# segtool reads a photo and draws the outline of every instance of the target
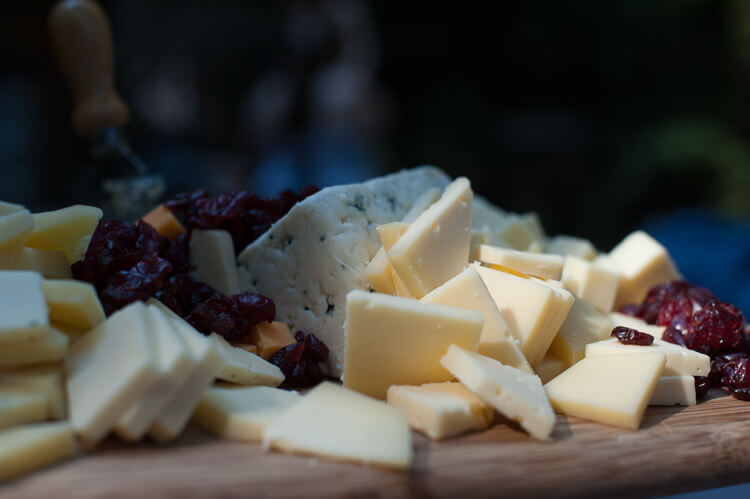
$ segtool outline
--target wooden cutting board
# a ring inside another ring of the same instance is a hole
[[[491,429],[438,443],[415,433],[416,463],[411,472],[397,472],[261,450],[260,444],[244,444],[218,440],[193,428],[179,440],[165,447],[152,444],[128,445],[109,440],[95,452],[0,487],[0,498],[119,497],[186,497],[207,496],[236,497],[381,497],[446,497],[635,496],[667,494],[750,481],[750,402],[740,402],[715,389],[700,405],[688,408],[649,408],[639,431],[623,430],[559,415],[552,443],[533,441],[517,427],[501,423]]]

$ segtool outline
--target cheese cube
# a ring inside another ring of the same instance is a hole
[[[32,340],[0,343],[0,368],[19,367],[42,363],[55,362],[61,360],[65,356],[68,349],[69,341],[67,336],[51,327],[47,327],[42,332],[41,337]]]
[[[473,350],[477,349],[483,324],[482,315],[478,312],[442,305],[421,303],[414,300],[355,290],[347,294],[347,319],[345,332],[344,377],[344,386],[374,397],[384,399],[389,386],[396,384],[419,384],[452,380],[450,373],[441,367],[439,360],[451,343]]]
[[[154,337],[154,348],[153,352],[158,379],[151,387],[120,416],[114,428],[116,433],[123,439],[129,441],[136,441],[141,439],[149,428],[166,406],[172,396],[182,389],[184,382],[195,366],[192,356],[185,342],[167,317],[157,309],[148,306],[144,317],[148,333]]]
[[[48,398],[46,392],[37,388],[10,387],[0,382],[0,428],[5,428],[25,423],[42,421],[46,419],[48,412]]]
[[[522,251],[528,251],[535,239],[529,228],[518,215],[510,214],[505,219],[502,224],[497,229],[497,237],[500,244],[499,245]]]
[[[190,422],[224,439],[243,441],[261,441],[264,430],[275,421],[293,404],[298,402],[301,398],[297,392],[264,386],[252,386],[248,387],[222,384],[208,388],[204,393]]]
[[[240,294],[239,278],[232,237],[226,230],[193,230],[190,239],[190,261],[195,270],[190,273],[193,278],[207,284],[225,295]]]
[[[7,342],[30,341],[41,339],[49,325],[48,310],[42,290],[42,277],[38,273],[25,271],[0,271],[0,345]]]
[[[570,367],[584,357],[586,344],[607,339],[611,334],[614,324],[608,314],[600,312],[583,299],[577,297],[572,308],[550,346],[549,351],[565,363],[566,367]]]
[[[538,277],[544,279],[549,279],[560,280],[563,268],[563,258],[558,255],[551,255],[534,253],[526,251],[519,251],[511,249],[481,244],[476,247],[473,252],[472,258],[481,262],[495,264],[510,268],[528,275]]]
[[[30,271],[34,271],[42,274],[45,278],[60,279],[72,278],[71,268],[65,253],[59,251],[38,249],[23,247],[8,257],[4,256],[0,256],[0,268],[9,270]]]
[[[681,278],[666,249],[659,243],[646,233],[642,231],[637,231],[630,234],[609,252],[609,259],[621,276],[616,300],[615,307],[630,303],[641,303],[651,287],[672,280]]]
[[[395,270],[404,282],[410,293],[419,298],[460,272],[468,262],[470,245],[471,213],[473,194],[468,180],[460,177],[448,186],[440,199],[415,219],[404,233],[387,253],[388,259]]]
[[[177,219],[165,205],[161,204],[140,219],[149,224],[157,231],[157,233],[170,240],[174,240],[186,231],[182,224]]]
[[[16,212],[4,215],[0,215],[0,249],[4,252],[10,250],[15,250],[23,246],[24,243],[32,232],[34,225],[33,217],[28,210],[22,210]]]
[[[71,423],[77,434],[89,442],[94,443],[102,439],[114,426],[123,413],[146,394],[158,378],[155,338],[147,327],[146,308],[142,302],[134,302],[114,314],[72,345],[65,359]]]
[[[656,351],[646,351],[627,355],[606,355],[586,357],[553,379],[545,385],[545,389],[555,410],[568,415],[630,429],[637,429],[640,425],[641,418],[653,393],[666,361],[664,353]]]
[[[476,311],[482,314],[484,321],[477,352],[528,373],[533,372],[508,326],[474,267],[467,267],[464,271],[424,296],[420,301],[424,303],[432,303],[457,307]]]
[[[102,210],[96,207],[81,205],[75,205],[55,211],[33,214],[34,228],[25,243],[27,247],[39,249],[61,251],[65,253],[69,264],[75,263],[79,256],[76,251],[80,239],[93,233],[102,215]]]
[[[41,391],[46,394],[47,404],[47,413],[46,418],[56,420],[67,418],[67,398],[62,367],[55,364],[32,367],[12,372],[0,373],[0,389],[5,387],[18,388],[24,388]]]
[[[675,405],[688,406],[696,405],[696,397],[695,378],[692,376],[663,376],[659,378],[653,394],[648,405],[657,406],[671,406]]]
[[[588,240],[566,235],[557,235],[548,240],[546,248],[546,253],[551,254],[555,254],[563,256],[574,256],[589,261],[593,260],[597,256],[597,251],[593,244]]]
[[[528,231],[532,238],[532,244],[529,246],[537,246],[539,252],[543,251],[546,244],[546,236],[538,214],[534,212],[528,212],[518,216],[519,223]]]
[[[212,333],[210,337],[214,343],[214,347],[221,357],[221,366],[215,377],[223,380],[245,385],[263,385],[276,387],[284,381],[284,376],[280,369],[257,355],[231,345],[220,335]]]
[[[493,408],[484,402],[460,383],[432,383],[419,386],[395,385],[388,388],[387,399],[388,404],[403,408],[406,412],[409,424],[414,429],[419,431],[436,440],[451,437],[473,430],[480,430],[489,427],[493,420],[495,412]]]
[[[13,478],[34,470],[42,468],[70,457],[77,451],[72,426],[67,422],[56,422],[27,425],[5,430],[0,432],[0,482]]]
[[[547,352],[540,363],[535,368],[535,372],[540,378],[542,383],[545,384],[569,367],[565,362],[557,357],[552,352]]]
[[[524,372],[473,352],[468,351],[452,344],[440,361],[459,381],[480,398],[509,419],[517,422],[536,439],[548,439],[554,427],[555,417],[538,376]]]
[[[619,282],[619,275],[607,268],[574,256],[568,256],[565,260],[561,280],[567,289],[603,312],[610,312],[614,304]]]
[[[471,264],[478,272],[494,301],[520,345],[524,355],[532,367],[539,363],[548,349],[574,302],[574,296],[564,289],[550,285],[538,280],[519,277],[512,274],[478,265]]]
[[[252,327],[249,337],[249,343],[256,346],[256,354],[268,361],[278,350],[297,341],[291,333],[289,326],[282,322],[275,321],[270,323],[266,322],[259,323]]]
[[[42,288],[49,311],[50,320],[67,325],[80,330],[90,330],[105,319],[105,315],[102,306],[95,289],[90,283],[74,280],[45,280],[42,284]]]
[[[282,413],[263,433],[264,448],[304,453],[396,469],[409,469],[413,459],[411,436],[406,416],[403,410],[329,382],[323,382]]]
[[[651,335],[658,339],[661,339],[663,334],[666,329],[666,326],[652,325],[639,318],[616,312],[611,312],[610,316],[615,326],[622,326],[637,330]]]
[[[662,376],[708,376],[711,362],[709,357],[705,354],[688,349],[684,347],[655,338],[652,344],[647,346],[621,344],[617,338],[611,338],[586,345],[585,350],[586,357],[619,354],[638,354],[644,352],[662,352],[666,357],[666,363]]]

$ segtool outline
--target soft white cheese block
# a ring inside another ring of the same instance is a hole
[[[440,358],[452,343],[473,350],[477,349],[483,324],[482,313],[443,305],[421,303],[415,300],[356,290],[349,293],[347,300],[347,313],[344,387],[384,400],[389,386],[396,384],[418,385],[424,383],[450,381],[452,375],[440,365]]]
[[[240,293],[240,287],[234,248],[233,239],[229,232],[222,230],[192,230],[190,240],[190,256],[191,266],[195,269],[190,273],[194,279],[205,283],[222,293],[226,295],[232,295]]]
[[[666,357],[666,363],[662,376],[709,376],[711,360],[709,356],[663,340],[655,338],[652,344],[647,346],[623,344],[615,337],[586,345],[585,352],[585,357],[616,354],[634,354],[651,351],[663,353]]]
[[[466,266],[469,256],[471,233],[471,215],[473,195],[469,181],[462,177],[457,179],[448,186],[439,200],[429,207],[412,222],[404,233],[387,252],[389,261],[412,295],[419,298],[457,274]]]
[[[660,340],[667,326],[652,325],[639,318],[616,312],[611,312],[610,316],[615,326],[622,326],[637,330],[651,335]]]
[[[41,339],[49,325],[48,310],[42,287],[43,278],[39,273],[27,271],[0,271],[0,350],[2,350],[2,344],[7,342],[30,341]]]
[[[476,311],[482,314],[484,321],[477,352],[528,373],[533,372],[522,352],[518,342],[512,334],[506,322],[474,267],[468,267],[459,274],[423,297],[420,301],[424,303],[432,303],[457,307]]]
[[[4,386],[0,381],[0,428],[10,427],[19,424],[42,421],[46,419],[48,412],[48,397],[46,392],[37,388],[21,387],[16,386],[14,387]]]
[[[149,329],[146,317],[146,306],[141,302],[134,302],[114,314],[72,345],[65,359],[66,379],[71,422],[77,434],[90,443],[98,442],[113,428],[120,417],[134,404],[144,396],[157,381],[159,376],[155,337]]]
[[[519,423],[529,434],[538,439],[548,439],[554,427],[555,417],[539,377],[502,364],[494,360],[464,349],[452,344],[441,360],[441,364],[453,374],[459,381],[480,398],[508,418]]]
[[[560,280],[562,274],[564,258],[558,255],[554,255],[534,253],[527,251],[520,251],[488,245],[480,244],[474,248],[472,255],[472,259],[487,263],[501,265],[529,275],[546,279]]]
[[[243,441],[262,441],[263,430],[278,419],[285,410],[301,399],[300,395],[296,392],[265,386],[242,386],[223,384],[206,389],[190,422],[224,439]]]
[[[81,330],[89,330],[105,320],[104,311],[95,289],[90,283],[71,279],[46,279],[42,284],[42,288],[49,311],[50,320],[59,323]]]
[[[50,364],[31,367],[10,372],[0,373],[0,388],[22,388],[41,391],[46,394],[47,404],[47,413],[46,418],[56,420],[67,418],[67,398],[62,367],[58,364]]]
[[[535,372],[540,378],[543,384],[545,384],[569,367],[564,361],[560,359],[550,352],[547,353],[539,364],[534,368]]]
[[[410,468],[413,458],[411,435],[406,416],[403,410],[329,382],[323,382],[304,396],[265,429],[263,436],[264,447],[308,454],[396,469]]]
[[[0,343],[0,368],[15,368],[29,366],[36,364],[54,362],[62,360],[65,356],[70,342],[68,336],[58,331],[52,327],[48,327],[42,330],[41,337],[28,341],[21,341]]]
[[[187,345],[166,315],[154,307],[147,307],[145,318],[147,330],[154,338],[154,348],[152,352],[156,360],[155,367],[159,378],[142,397],[133,403],[118,419],[114,429],[118,436],[125,440],[136,441],[141,439],[155,420],[159,416],[171,397],[181,390],[187,377],[192,371],[195,365]]]
[[[623,355],[606,355],[586,357],[547,383],[545,387],[549,399],[556,411],[572,416],[631,429],[636,429],[640,426],[641,418],[657,384],[666,360],[664,353],[656,351],[643,351],[645,352]]]
[[[232,346],[220,335],[212,332],[210,339],[214,342],[214,347],[221,357],[221,366],[215,377],[219,379],[242,385],[263,385],[275,387],[281,384],[284,380],[284,376],[280,369],[275,365],[254,354],[243,349]]]
[[[19,476],[25,473],[51,465],[73,456],[77,449],[72,426],[67,422],[55,422],[51,423],[41,423],[17,427],[0,431],[0,482]]]
[[[468,431],[485,429],[491,425],[495,412],[494,408],[484,402],[460,383],[451,382],[447,383],[432,383],[419,386],[397,385],[390,386],[387,393],[387,403],[405,409],[409,424],[412,428],[425,434],[431,438],[437,440],[459,435]]]
[[[607,339],[611,334],[614,324],[610,316],[598,310],[583,299],[576,297],[574,304],[560,328],[548,350],[565,363],[566,367],[570,367],[584,357],[587,344]]]
[[[648,405],[659,406],[671,406],[675,405],[686,406],[696,405],[697,401],[696,399],[695,378],[692,376],[663,376],[659,378]]]
[[[564,256],[575,256],[583,259],[589,261],[593,260],[597,254],[597,250],[591,242],[585,239],[566,235],[558,235],[551,238],[547,241],[546,253]]]
[[[613,307],[619,284],[619,274],[599,264],[585,260],[575,256],[568,256],[565,260],[561,279],[566,288],[598,309],[603,312],[610,312]]]
[[[347,293],[354,289],[366,290],[370,287],[363,272],[381,245],[376,229],[378,225],[402,219],[428,188],[443,188],[450,180],[440,169],[423,167],[374,179],[364,183],[326,188],[298,203],[268,231],[247,247],[239,256],[239,260],[247,269],[247,280],[243,291],[259,292],[271,298],[276,306],[276,319],[289,325],[291,329],[312,332],[330,348],[329,366],[333,376],[340,377],[343,371],[344,331]]]

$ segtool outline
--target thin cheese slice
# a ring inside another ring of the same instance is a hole
[[[4,387],[23,388],[42,391],[46,394],[47,402],[47,419],[56,420],[67,418],[67,399],[62,366],[58,364],[50,364],[31,367],[12,372],[0,373],[0,390]]]
[[[498,247],[484,244],[480,244],[473,249],[472,258],[479,261],[504,266],[532,276],[548,279],[560,280],[562,273],[564,260],[560,255],[541,254]]]
[[[276,387],[284,381],[284,376],[280,369],[257,355],[243,349],[232,346],[221,336],[213,332],[209,338],[214,342],[214,347],[221,357],[221,366],[216,376],[219,379],[242,385],[262,385]]]
[[[585,352],[585,357],[618,354],[636,354],[644,352],[660,352],[666,355],[666,363],[662,376],[708,376],[711,368],[711,360],[707,355],[688,349],[684,347],[655,338],[651,345],[646,346],[621,344],[617,338],[610,338],[605,340],[586,345]]]
[[[477,349],[483,324],[482,316],[479,312],[441,305],[421,303],[414,300],[355,290],[347,294],[347,308],[346,339],[344,361],[344,386],[374,397],[384,399],[389,386],[396,384],[419,384],[452,380],[450,373],[441,367],[439,360],[450,344],[454,343],[472,350]]]
[[[62,360],[65,356],[70,342],[69,337],[51,327],[48,327],[44,329],[40,338],[29,341],[19,341],[11,343],[0,343],[0,368],[15,368],[29,366],[36,364],[55,362]]]
[[[11,387],[0,382],[0,428],[4,428],[25,423],[44,421],[48,413],[48,397],[46,392],[37,388],[21,387],[17,386]]]
[[[68,422],[55,422],[27,425],[5,430],[0,432],[0,482],[16,477],[34,470],[42,468],[61,461],[72,456],[76,451],[76,445],[72,427]]]
[[[666,360],[663,352],[644,352],[624,355],[606,355],[586,357],[546,384],[545,389],[555,410],[568,415],[630,429],[636,429],[640,426],[641,418],[657,384]]]
[[[34,228],[25,243],[27,247],[39,249],[63,251],[69,259],[69,264],[75,263],[80,255],[76,253],[81,238],[92,234],[102,216],[102,210],[96,207],[81,205],[74,205],[59,210],[33,214]]]
[[[538,439],[548,439],[554,427],[555,417],[538,376],[526,373],[455,345],[451,345],[446,353],[441,359],[441,364],[447,369],[463,384],[480,398],[508,418],[519,423],[529,434]]]
[[[573,256],[568,256],[565,260],[561,280],[567,289],[603,312],[610,312],[614,304],[620,278],[618,273],[609,269],[605,266]]]
[[[293,404],[298,402],[301,398],[297,392],[284,390],[266,386],[251,386],[247,387],[225,384],[221,384],[207,389],[203,395],[199,404],[190,422],[224,439],[243,441],[261,441],[264,429],[275,421]]]
[[[7,342],[32,341],[41,339],[49,326],[48,310],[42,288],[42,276],[36,272],[22,271],[0,271],[0,345]]]
[[[329,382],[323,382],[316,387],[289,408],[263,432],[263,447],[315,455],[397,469],[409,468],[413,459],[411,436],[406,416],[402,409],[390,406],[382,402]]]
[[[437,440],[459,435],[468,431],[485,429],[492,423],[495,412],[493,408],[484,402],[460,383],[453,382],[449,383],[433,383],[417,386],[395,385],[388,388],[387,402],[391,405],[403,408],[406,412],[409,424],[412,428],[425,434],[431,438]]]
[[[190,237],[190,256],[191,264],[194,268],[191,274],[194,279],[205,283],[226,295],[232,295],[240,293],[239,277],[232,236],[225,230],[193,230]]]
[[[603,340],[609,337],[615,325],[609,315],[601,312],[581,298],[576,298],[575,302],[568,315],[560,328],[548,350],[565,363],[566,367],[570,367],[584,357],[586,344]]]
[[[17,270],[34,271],[42,274],[45,278],[56,279],[65,279],[72,278],[71,268],[65,253],[60,251],[39,249],[24,247],[10,256],[0,256],[0,268],[11,270]]]
[[[649,405],[658,406],[672,406],[676,405],[685,406],[691,406],[697,403],[696,397],[695,378],[692,376],[663,376],[659,378],[654,391],[649,401]]]
[[[53,280],[47,279],[42,284],[42,288],[49,311],[50,320],[55,322],[64,324],[80,330],[90,330],[105,319],[104,311],[95,289],[90,283],[76,280]]]

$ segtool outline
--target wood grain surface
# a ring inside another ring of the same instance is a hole
[[[395,472],[307,457],[264,451],[259,444],[245,444],[218,440],[193,428],[168,447],[151,444],[127,445],[111,440],[92,453],[0,486],[1,498],[120,497],[321,497],[564,497],[579,496],[638,497],[674,493],[750,481],[750,403],[738,401],[715,389],[700,405],[688,408],[649,408],[639,431],[622,430],[570,417],[558,416],[553,442],[533,441],[517,427],[500,422],[491,429],[442,442],[433,442],[415,432],[416,462],[411,472]]]

